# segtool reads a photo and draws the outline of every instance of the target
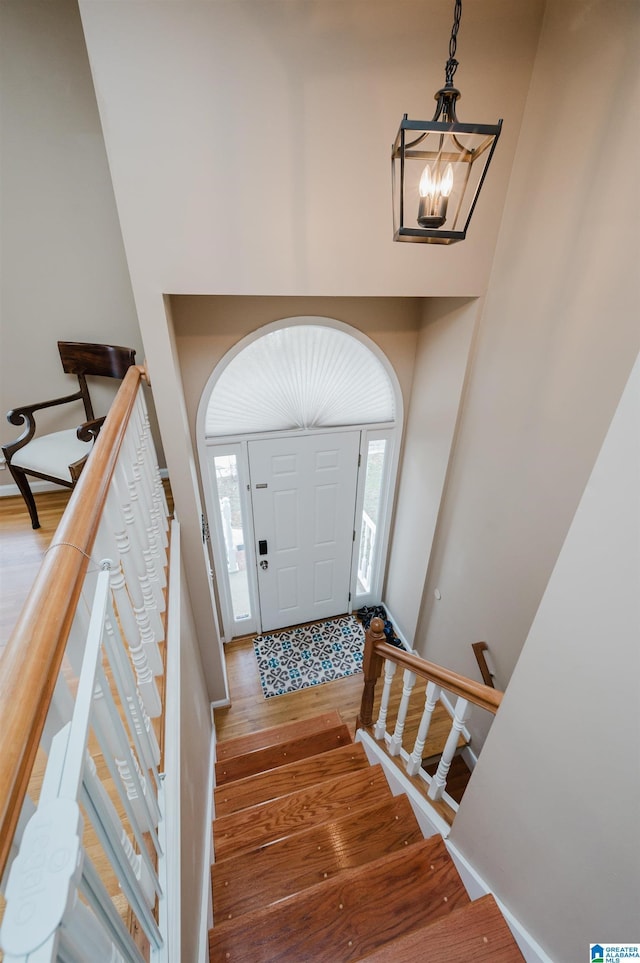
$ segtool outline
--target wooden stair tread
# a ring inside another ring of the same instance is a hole
[[[391,792],[380,764],[371,767],[366,763],[345,774],[321,782],[268,802],[244,809],[215,819],[213,826],[216,861],[238,855],[285,836],[334,819],[348,811],[356,812],[370,806],[373,801],[391,797]]]
[[[432,963],[523,963],[524,958],[492,895],[488,894],[427,926],[390,942],[365,957],[366,963],[422,963],[426,960]]]
[[[286,741],[263,747],[216,763],[216,782],[219,786],[260,773],[264,773],[292,762],[321,754],[339,747],[352,744],[352,739],[348,728],[343,722],[335,726],[292,738]]]
[[[216,923],[236,916],[284,898],[332,877],[345,870],[359,866],[424,839],[407,797],[401,795],[284,838],[242,855],[223,860],[212,867],[213,904]]]
[[[220,816],[282,796],[355,769],[368,767],[367,757],[361,744],[350,744],[282,766],[277,769],[256,774],[216,788],[214,793],[215,815]]]
[[[304,736],[329,728],[340,725],[342,721],[338,711],[334,710],[307,719],[296,720],[236,737],[217,743],[216,748],[216,757],[218,762],[249,752],[290,741],[292,738]]]
[[[441,837],[435,836],[359,868],[346,871],[335,877],[279,902],[218,925],[209,933],[210,963],[232,963],[250,960],[254,963],[268,963],[312,960],[316,963],[350,963],[361,958],[389,940],[412,931],[468,902],[468,897]]]

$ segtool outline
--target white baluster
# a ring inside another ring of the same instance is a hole
[[[88,630],[90,605],[87,605],[83,588],[81,600],[76,610],[69,634],[65,651],[65,656],[76,677],[79,677],[85,650],[87,630]]]
[[[31,798],[27,793],[24,800],[12,842],[10,852],[4,874],[0,882],[0,893],[5,894],[10,868],[19,851],[20,845],[25,828],[29,820],[35,812],[36,806]]]
[[[111,937],[115,945],[120,948],[120,952],[126,963],[146,963],[119,914],[90,859],[86,856],[84,861],[80,891],[85,898],[89,907],[100,924]]]
[[[427,685],[425,695],[425,704],[415,744],[412,752],[406,764],[406,770],[409,775],[414,776],[421,770],[423,752],[431,721],[433,712],[440,696],[441,688],[431,681]]]
[[[154,594],[149,580],[144,553],[128,498],[128,492],[123,474],[118,467],[113,477],[109,496],[112,505],[117,505],[118,512],[114,511],[111,517],[115,522],[115,537],[130,593],[134,602],[134,611],[143,610],[145,619],[148,623],[156,644],[164,639],[164,629]]]
[[[148,650],[144,645],[140,637],[138,624],[135,618],[127,591],[124,577],[120,569],[114,569],[111,574],[111,586],[118,618],[122,627],[136,675],[137,687],[142,697],[146,711],[151,718],[160,717],[162,710],[161,700],[152,669],[147,658]]]
[[[150,427],[148,414],[142,393],[139,392],[135,412],[139,428],[138,459],[141,468],[148,481],[149,488],[156,515],[156,519],[164,548],[168,543],[168,510]]]
[[[121,829],[121,842],[123,849],[127,855],[131,867],[138,882],[149,907],[153,908],[155,904],[156,888],[156,884],[153,876],[150,872],[147,864],[143,863],[142,856],[136,852],[131,842],[124,829]]]
[[[152,719],[160,716],[162,709],[161,702],[152,667],[149,663],[148,653],[154,649],[145,647],[126,587],[124,575],[119,564],[113,564],[110,571],[111,589],[117,616],[122,632],[121,638],[127,645],[136,676],[136,685],[142,698],[146,712]],[[118,559],[117,547],[110,528],[110,518],[107,506],[103,520],[97,534],[93,553],[102,558],[107,557]]]
[[[394,732],[389,744],[389,753],[393,756],[399,755],[401,751],[404,728],[410,697],[416,681],[416,675],[409,670],[405,670],[403,680],[403,690]]]
[[[160,750],[154,728],[147,713],[128,658],[125,652],[124,643],[111,608],[106,621],[105,646],[123,708],[127,714],[130,730],[136,739],[136,746],[145,770],[155,770],[160,761]]]
[[[137,628],[131,635],[129,627],[124,627],[130,647],[135,637],[139,638],[141,644],[144,649],[147,662],[154,675],[162,675],[163,665],[155,634],[145,606],[141,588],[138,578],[136,561],[131,552],[131,547],[119,509],[113,498],[114,493],[110,492],[106,507],[106,514],[112,526],[121,564],[117,585],[118,595],[118,611],[121,616],[124,608],[132,610]],[[116,575],[112,579],[112,590],[116,592]],[[128,598],[129,604],[125,604]]]
[[[151,871],[149,866],[136,851],[121,823],[116,810],[97,774],[94,759],[87,753],[84,783],[89,814],[92,822],[97,821],[96,830],[100,837],[103,846],[117,874],[122,889],[135,911],[147,915],[140,901],[142,895],[146,907],[153,908],[156,894],[160,891],[157,879]]]
[[[129,501],[145,559],[149,576],[160,612],[164,610],[164,597],[161,590],[166,586],[166,556],[159,527],[157,511],[139,460],[140,451],[136,449],[133,434],[128,431],[123,448],[123,455],[120,464],[129,494]]]
[[[78,899],[73,908],[65,917],[64,926],[61,933],[61,948],[63,958],[91,960],[103,963],[127,963],[97,918],[85,904]]]
[[[144,561],[146,578],[153,593],[154,602],[159,611],[164,611],[165,603],[162,589],[167,584],[162,564],[156,565],[156,560],[160,558],[157,548],[157,534],[149,523],[150,515],[145,504],[141,486],[134,476],[138,466],[130,466],[129,472],[125,470],[124,464],[120,462],[116,471],[119,492],[122,498],[122,509],[125,520],[129,528],[129,536],[135,551],[140,553]],[[152,544],[155,549],[155,557],[152,551]]]
[[[53,739],[59,730],[71,720],[74,708],[74,698],[62,673],[59,673],[55,687],[53,697],[45,723],[40,743],[43,750],[48,754]]]
[[[168,530],[168,509],[161,478],[155,446],[153,440],[147,406],[142,391],[137,396],[136,411],[142,425],[141,444],[144,454],[144,461],[150,466],[155,494],[160,505],[164,528]]]
[[[428,797],[434,800],[441,799],[446,786],[446,781],[449,770],[458,745],[459,737],[470,712],[470,706],[467,700],[459,697],[457,701],[451,729],[444,748],[438,768],[429,786]]]
[[[383,741],[386,730],[386,725],[392,682],[396,672],[397,664],[390,660],[386,660],[385,665],[384,684],[382,693],[378,719],[375,725],[374,732],[375,738],[379,741]]]
[[[147,791],[147,779],[143,774],[133,751],[126,741],[123,729],[113,730],[111,723],[111,697],[102,684],[96,683],[94,690],[93,725],[108,767],[112,759],[115,766],[123,789],[130,804],[137,823],[143,832],[147,832],[157,825],[159,820],[159,811],[153,794]]]
[[[56,960],[61,924],[65,915],[74,906],[81,874],[83,819],[75,799],[56,798],[61,783],[70,740],[70,723],[53,740],[38,807],[24,829],[18,855],[13,861],[6,886],[7,904],[1,930],[1,943],[6,959],[35,958],[36,949],[38,963],[52,963]]]
[[[147,832],[159,855],[160,848],[156,830],[159,820],[160,812],[157,798],[152,786],[147,794],[142,784],[141,770],[135,753],[129,743],[129,737],[112,696],[103,668],[99,666],[96,673],[96,686],[100,687],[104,696],[104,704],[108,713],[109,736],[105,736],[103,726],[99,724],[98,716],[94,716],[94,730],[103,751],[103,756],[119,794],[140,849],[144,849],[140,828]],[[143,808],[147,811],[144,820],[138,820],[129,793],[123,791],[124,783],[118,778],[120,774],[117,763],[118,759],[123,760],[127,768],[126,778],[131,781],[137,800],[136,809]],[[103,747],[108,746],[107,738],[117,740],[117,753],[105,752]]]

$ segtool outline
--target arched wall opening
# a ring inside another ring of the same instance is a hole
[[[403,419],[403,397],[394,368],[379,347],[360,330],[335,319],[312,314],[284,318],[263,326],[238,341],[215,366],[202,392],[197,417],[197,440],[221,622],[225,639],[339,614],[380,599],[385,570]],[[261,481],[276,463],[297,468]],[[327,534],[335,525],[335,537]]]

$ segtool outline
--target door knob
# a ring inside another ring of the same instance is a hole
[[[268,565],[269,565],[268,561],[264,559],[260,561],[260,567],[264,570],[268,569]]]

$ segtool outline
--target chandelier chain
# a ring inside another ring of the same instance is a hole
[[[455,0],[454,19],[449,45],[449,58],[445,67],[445,80],[447,86],[452,86],[454,75],[458,66],[458,62],[455,58],[457,43],[457,35],[459,30],[462,10],[462,0]]]

